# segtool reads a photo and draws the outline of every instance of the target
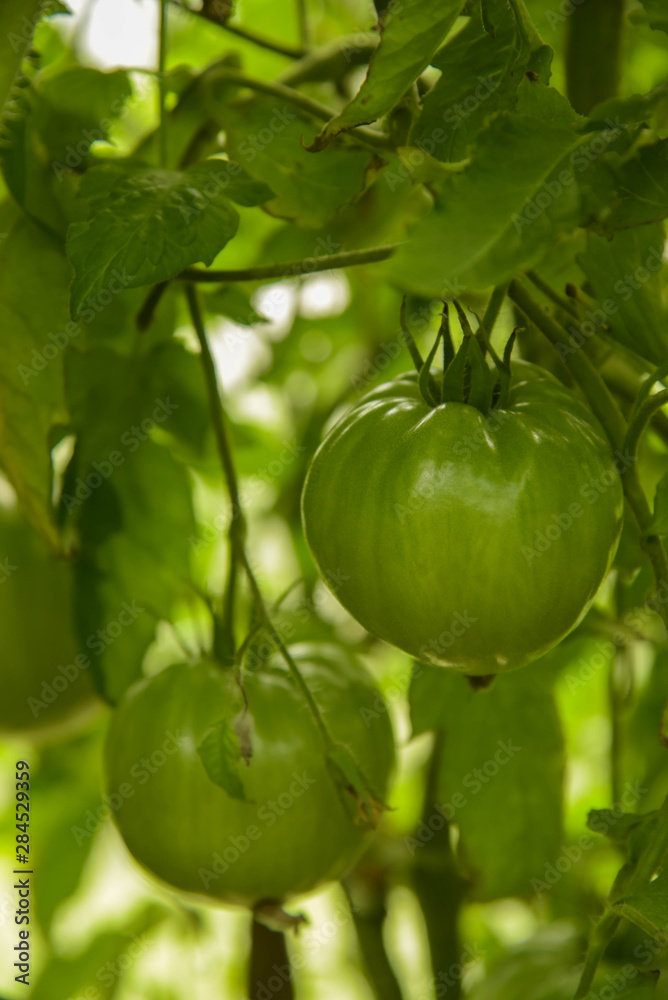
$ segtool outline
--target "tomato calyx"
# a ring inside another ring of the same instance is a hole
[[[491,410],[506,407],[510,386],[511,372],[510,361],[517,330],[512,332],[501,359],[489,342],[482,323],[474,334],[464,310],[458,301],[454,300],[463,334],[463,340],[456,353],[451,339],[448,302],[444,302],[441,323],[436,338],[427,358],[423,360],[406,321],[406,303],[404,298],[401,309],[401,324],[405,340],[418,374],[418,384],[421,395],[427,405],[433,408],[447,402],[458,402],[473,406],[486,416]],[[440,378],[431,366],[441,341],[443,346],[443,370]],[[494,363],[494,368],[490,367],[486,359],[488,352]]]

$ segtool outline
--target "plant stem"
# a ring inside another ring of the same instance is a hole
[[[247,281],[261,281],[276,278],[287,278],[351,266],[355,266],[382,261],[391,257],[400,244],[394,244],[366,249],[354,250],[288,262],[237,269],[217,270],[207,270],[191,267],[185,269],[176,277],[189,282],[198,282],[213,283]]]
[[[482,325],[487,341],[491,341],[491,336],[505,298],[507,293],[507,285],[501,285],[496,287],[493,291],[484,313],[482,321]]]
[[[304,50],[308,49],[310,42],[310,34],[308,18],[308,14],[306,6],[306,0],[296,0],[297,19],[298,21],[300,42],[301,46]]]
[[[577,309],[569,299],[561,295],[557,292],[539,276],[536,272],[531,270],[527,272],[527,276],[537,289],[557,306],[566,312],[576,320],[580,319]]]
[[[230,549],[230,565],[226,590],[228,595],[235,585],[236,577],[236,563],[242,567],[248,580],[257,614],[270,631],[271,636],[308,704],[314,721],[322,736],[326,749],[330,749],[335,745],[316,702],[297,665],[271,621],[259,586],[245,548],[246,524],[239,493],[238,482],[226,425],[227,419],[220,396],[215,366],[209,345],[195,287],[187,283],[185,290],[192,320],[201,349],[202,361],[210,408],[211,419],[218,452],[229,493],[232,511],[229,531]],[[232,621],[224,622],[227,638],[231,641]]]
[[[586,115],[599,103],[617,94],[620,78],[620,60],[624,20],[625,0],[585,0],[572,10],[568,17],[566,33],[566,61],[567,95],[575,110]]]
[[[572,373],[588,401],[591,408],[603,427],[616,454],[621,457],[624,464],[622,481],[626,498],[641,531],[643,546],[651,561],[657,587],[668,580],[668,563],[663,545],[659,537],[646,534],[652,517],[652,513],[639,481],[636,468],[635,455],[627,438],[627,426],[622,413],[604,381],[586,354],[580,349],[573,350],[570,346],[560,356]],[[567,348],[567,333],[532,298],[520,282],[514,279],[509,286],[509,296],[555,347]],[[661,603],[661,614],[668,625],[668,607]],[[644,416],[649,401],[640,408]],[[631,449],[631,460],[626,455],[625,448]]]
[[[165,169],[168,160],[167,149],[166,90],[165,72],[167,37],[167,0],[160,0],[159,40],[158,63],[159,114],[159,148],[160,166]]]
[[[225,659],[233,658],[235,650],[234,631],[234,605],[236,590],[237,566],[241,557],[245,558],[244,546],[245,526],[240,500],[237,478],[225,421],[225,414],[220,399],[216,372],[205,329],[196,289],[192,284],[186,284],[185,291],[191,317],[200,346],[203,369],[209,403],[212,426],[219,456],[230,496],[231,512],[228,532],[229,544],[229,562],[225,593],[223,633],[225,647],[223,654]]]
[[[536,303],[522,284],[514,279],[510,284],[508,294],[521,310],[543,333],[555,347],[565,348],[563,359],[565,364],[569,367],[584,393],[594,413],[606,431],[613,449],[621,449],[626,432],[626,424],[622,413],[602,378],[585,353],[579,349],[573,350],[567,343],[568,338],[565,330],[555,321]]]
[[[574,1000],[583,1000],[588,994],[592,985],[598,965],[608,944],[612,938],[620,922],[620,918],[609,909],[603,915],[592,932],[583,970],[579,984],[574,995]]]
[[[230,24],[227,18],[227,13],[216,13],[215,4],[205,3],[201,9],[197,10],[188,7],[183,4],[178,5],[196,16],[201,17],[217,25],[225,30],[242,38],[260,47],[292,59],[302,59],[307,53],[304,49],[296,47],[274,40],[241,26]]]
[[[655,413],[668,403],[668,390],[664,390],[645,399],[632,416],[624,444],[625,449],[630,453],[633,462],[635,461],[640,438]]]
[[[271,930],[256,920],[253,920],[252,931],[251,956],[249,970],[248,992],[249,1000],[261,1000],[268,996],[275,997],[279,1000],[293,1000],[294,994],[292,984],[291,967],[287,951],[284,932]],[[278,989],[268,987],[268,983],[276,981],[277,975],[276,969],[280,970],[280,985]]]
[[[633,893],[647,885],[659,866],[663,857],[668,849],[668,795],[659,812],[654,836],[642,852],[635,869],[625,889],[625,893]],[[589,992],[599,963],[620,922],[620,918],[610,907],[615,904],[613,900],[608,903],[606,910],[593,930],[580,982],[574,996],[574,1000],[583,1000]]]
[[[337,115],[337,111],[299,91],[280,82],[263,80],[248,76],[233,69],[221,70],[217,74],[217,80],[226,80],[246,88],[275,97],[290,104],[318,120],[328,121]],[[375,148],[386,149],[392,149],[392,144],[389,136],[376,130],[362,126],[357,126],[350,133],[351,137],[356,138]]]

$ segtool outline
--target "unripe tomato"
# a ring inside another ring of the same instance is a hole
[[[243,709],[240,691],[231,672],[208,662],[173,666],[131,688],[113,715],[106,747],[106,766],[109,797],[120,832],[134,857],[154,874],[179,889],[224,902],[251,906],[262,900],[280,900],[339,878],[353,865],[370,838],[345,807],[324,757],[322,739],[303,697],[283,663],[273,658],[265,667],[244,677],[252,748],[250,763],[239,768],[247,802],[234,798],[210,779],[196,749],[205,735],[223,716]],[[384,796],[393,759],[392,730],[383,703],[368,674],[333,646],[305,645],[291,649],[335,739],[349,747],[376,796]]]
[[[72,721],[76,715],[93,706],[94,694],[87,658],[80,653],[73,630],[72,615],[73,574],[71,565],[50,555],[41,540],[26,523],[6,510],[0,509],[0,680],[2,691],[0,702],[0,729],[5,731],[44,730]]]
[[[362,398],[328,434],[312,460],[304,487],[302,508],[306,539],[322,576],[338,581],[337,598],[368,631],[424,661],[481,676],[517,668],[535,659],[557,644],[584,616],[610,566],[620,534],[623,510],[622,487],[603,433],[588,409],[558,381],[537,366],[515,361],[507,405],[486,415],[473,406],[453,401],[430,407],[420,395],[416,376],[410,373],[382,386]]]

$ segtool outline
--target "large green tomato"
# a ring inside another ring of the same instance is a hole
[[[27,524],[6,510],[0,509],[0,683],[2,690],[0,701],[0,729],[4,731],[48,730],[72,722],[74,717],[92,708],[94,697],[88,657],[79,651],[72,627],[72,567],[64,561],[51,557],[41,540]]]
[[[338,599],[368,631],[425,661],[482,676],[516,668],[534,660],[558,643],[584,616],[610,566],[622,527],[623,501],[620,478],[602,431],[588,409],[551,375],[536,366],[515,361],[507,405],[486,415],[471,405],[450,401],[432,408],[421,398],[415,374],[408,374],[367,394],[331,430],[313,458],[303,491],[303,519],[307,541],[322,576],[332,585]]]
[[[282,663],[272,658],[267,666],[244,677],[251,731],[252,759],[240,772],[247,802],[233,797],[211,781],[196,749],[205,735],[234,706],[234,713],[242,709],[241,695],[232,673],[209,662],[171,667],[131,688],[113,715],[106,748],[108,799],[122,836],[135,858],[154,874],[179,889],[224,902],[251,906],[263,900],[281,900],[340,877],[353,865],[370,838],[344,805],[324,758],[322,740],[300,691]],[[334,647],[307,644],[291,649],[336,741],[348,745],[375,795],[383,798],[393,760],[392,730],[380,697],[368,674]]]

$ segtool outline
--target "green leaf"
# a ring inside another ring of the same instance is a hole
[[[437,208],[414,225],[408,239],[387,265],[388,274],[403,288],[426,295],[459,295],[465,288],[484,289],[506,282],[518,268],[529,267],[543,256],[547,243],[563,228],[575,228],[579,218],[579,196],[575,176],[567,158],[583,140],[566,125],[549,121],[553,103],[546,87],[542,91],[546,118],[501,112],[479,135],[473,161],[466,171],[442,183]],[[528,85],[538,91],[539,84]]]
[[[432,728],[443,730],[444,742],[438,802],[433,803],[435,813],[446,814],[459,829],[458,855],[464,872],[473,881],[475,898],[485,900],[514,895],[527,898],[541,891],[548,866],[558,859],[562,850],[562,824],[563,741],[554,699],[538,672],[530,669],[498,676],[487,689],[473,691],[464,677],[418,663],[409,693],[414,734]]]
[[[34,128],[47,148],[51,161],[48,165],[58,178],[59,172],[81,167],[86,160],[92,142],[107,139],[112,122],[122,114],[126,101],[132,96],[132,86],[128,74],[122,70],[106,72],[86,67],[74,66],[54,75],[48,75],[36,81],[31,101]]]
[[[269,213],[306,227],[320,227],[333,218],[342,207],[355,199],[365,189],[374,161],[373,156],[365,151],[341,145],[329,149],[326,156],[313,156],[303,148],[302,138],[310,123],[285,105],[278,108],[274,99],[260,99],[244,105],[243,110],[230,107],[226,113],[225,121],[228,149],[231,156],[243,162],[251,176],[270,185],[277,196],[264,206]]]
[[[647,535],[668,535],[668,473],[662,477],[657,486],[652,519],[647,527],[646,532]]]
[[[658,364],[665,358],[668,350],[668,336],[662,299],[661,269],[664,239],[663,226],[655,224],[618,232],[610,241],[589,233],[587,250],[576,259],[592,285],[598,306],[587,319],[599,330],[604,323],[608,324],[613,338],[648,361]]]
[[[239,325],[250,326],[268,322],[267,318],[258,313],[254,308],[248,295],[239,285],[221,285],[213,292],[205,295],[203,299],[205,307],[210,313],[224,315]]]
[[[129,288],[171,279],[185,267],[198,262],[210,265],[218,253],[237,232],[239,217],[225,194],[230,179],[224,161],[209,160],[182,171],[167,171],[139,167],[121,175],[113,168],[101,178],[98,174],[104,167],[89,172],[81,184],[81,196],[89,199],[89,221],[73,224],[68,232],[67,251],[75,273],[71,288],[71,312],[76,317],[88,302],[120,280]]]
[[[620,898],[614,903],[613,910],[620,915],[634,923],[644,932],[653,937],[662,938],[665,933],[665,928],[668,924],[668,874],[661,874],[640,891]]]
[[[80,548],[76,579],[76,617],[79,636],[101,691],[114,703],[140,674],[143,655],[152,639],[158,619],[170,620],[176,601],[186,595],[190,586],[189,543],[195,532],[191,492],[186,469],[174,459],[169,449],[155,442],[154,435],[168,433],[180,410],[188,408],[190,395],[182,395],[177,374],[157,362],[161,353],[159,345],[144,356],[121,357],[108,350],[95,349],[84,355],[70,351],[66,367],[66,385],[78,445],[64,479],[62,509],[79,528]]]
[[[242,759],[239,736],[232,723],[226,719],[222,719],[206,733],[197,749],[203,764],[211,780],[227,792],[230,797],[242,801],[247,801],[242,781],[239,772],[239,766]]]
[[[381,41],[370,61],[366,77],[359,91],[343,110],[326,124],[309,148],[313,152],[323,149],[340,133],[362,124],[375,121],[390,111],[427,66],[460,12],[462,0],[404,0],[395,10],[390,9],[382,24]]]
[[[587,817],[587,825],[592,831],[605,836],[612,842],[618,845],[625,845],[628,841],[631,833],[644,823],[648,818],[653,819],[655,814],[650,814],[646,816],[628,813],[620,814],[617,810],[607,809],[591,809]]]
[[[616,193],[611,213],[593,226],[609,236],[617,230],[643,225],[664,219],[668,216],[668,138],[651,145],[641,146],[635,154],[620,166],[607,162],[606,166]]]
[[[603,127],[606,122],[612,122],[617,125],[637,125],[651,122],[655,116],[663,121],[668,107],[668,83],[664,82],[645,94],[636,94],[628,98],[612,98],[603,102],[592,109],[589,115],[588,129],[598,129]]]
[[[668,32],[668,10],[666,7],[665,0],[641,0],[649,19],[650,26],[655,29]]]
[[[43,0],[4,0],[0,7],[0,124],[7,113],[12,114],[12,102],[16,94],[13,87],[24,56],[30,44],[34,30],[40,17]]]
[[[60,546],[52,511],[52,476],[51,451],[58,428],[67,425],[68,414],[63,392],[63,346],[69,342],[68,331],[72,328],[67,309],[68,268],[63,253],[37,226],[24,218],[15,223],[6,238],[0,242],[0,424],[0,461],[15,490],[26,517],[55,550]]]
[[[532,64],[534,55],[542,46],[535,32],[530,39],[524,24],[517,22],[517,7],[513,10],[505,0],[492,0],[485,5],[485,14],[493,28],[493,34],[486,30],[476,5],[466,26],[444,45],[431,62],[442,72],[439,80],[423,99],[422,113],[411,135],[411,143],[442,161],[455,161],[465,158],[471,145],[489,117],[497,111],[511,109],[524,72]]]
[[[74,200],[74,189],[80,173],[91,162],[90,147],[92,142],[106,139],[113,120],[121,114],[132,89],[127,73],[121,70],[108,73],[82,67],[69,67],[61,72],[39,75],[31,87],[24,90],[22,113],[12,123],[2,149],[3,172],[10,192],[26,212],[59,234],[65,234],[68,223],[80,207]]]

